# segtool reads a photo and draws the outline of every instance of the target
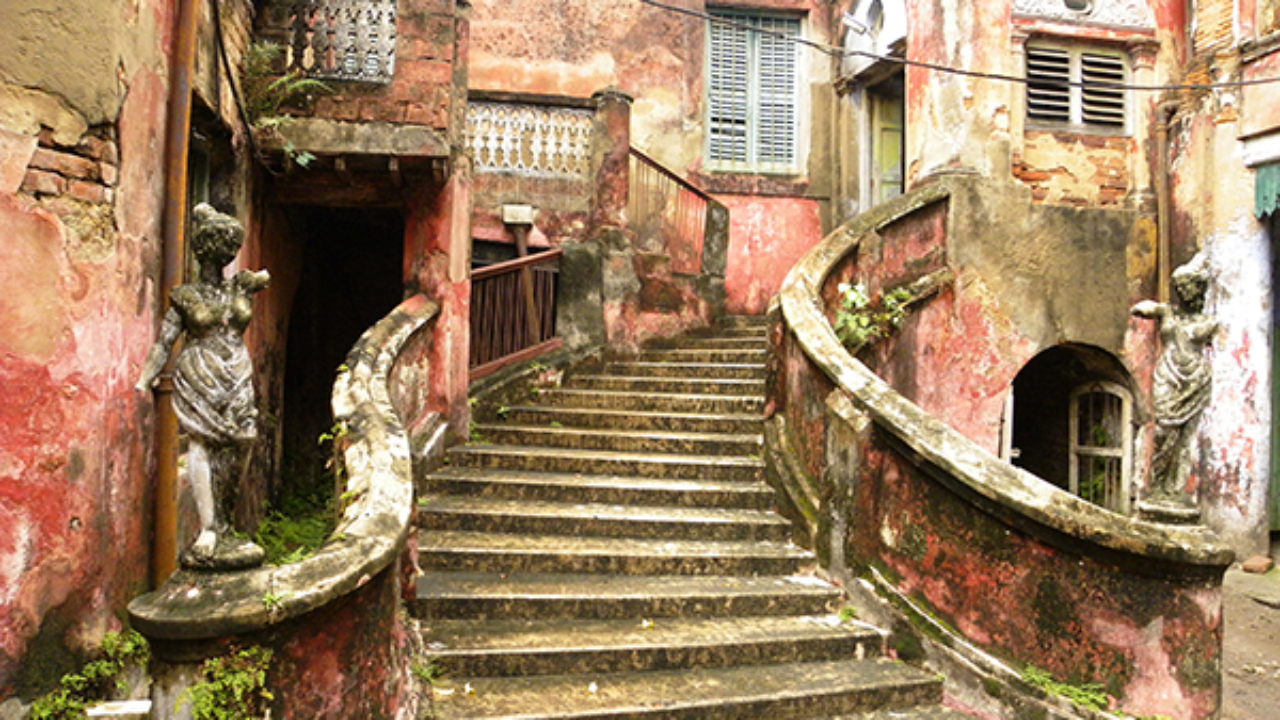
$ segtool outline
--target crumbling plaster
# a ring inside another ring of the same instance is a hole
[[[7,38],[0,46],[0,237],[0,272],[7,291],[0,305],[0,408],[6,433],[0,436],[0,653],[0,698],[46,691],[110,630],[120,628],[119,609],[146,581],[150,519],[150,419],[132,385],[152,334],[155,257],[159,233],[164,109],[171,3],[162,1],[45,3],[17,0],[0,4],[0,24]]]
[[[0,45],[0,82],[7,86],[30,89],[23,109],[48,127],[63,128],[67,121],[58,122],[62,110],[77,114],[87,126],[116,121],[133,75],[142,67],[161,68],[163,61],[153,50],[168,46],[171,4],[133,0],[72,0],[53,4],[40,0],[8,0],[0,6],[0,26],[5,28],[6,41]]]

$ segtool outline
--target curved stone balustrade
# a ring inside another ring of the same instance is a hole
[[[348,427],[344,454],[348,503],[334,533],[315,554],[292,564],[233,572],[176,572],[159,590],[140,597],[129,605],[133,626],[153,640],[200,640],[258,632],[305,615],[354,593],[392,565],[404,550],[413,508],[412,464],[408,437],[389,395],[388,380],[402,347],[439,312],[438,305],[420,294],[407,300],[363,335],[348,355],[347,370],[336,379],[332,402],[336,421]]]
[[[973,684],[980,687],[994,674],[1006,686],[1025,692],[1015,668],[1034,664],[1073,682],[1102,682],[1126,712],[1193,719],[1213,716],[1220,698],[1221,578],[1233,552],[1205,527],[1162,525],[1119,515],[1083,500],[1001,460],[903,396],[843,348],[828,321],[823,289],[868,239],[891,244],[894,223],[933,212],[943,233],[951,231],[950,213],[965,212],[961,196],[972,197],[980,179],[944,177],[877,207],[832,232],[792,269],[779,295],[783,329],[778,346],[780,371],[773,392],[779,415],[796,426],[772,436],[800,438],[786,449],[800,456],[778,475],[804,468],[809,478],[781,483],[814,532],[828,532],[836,573],[844,563],[892,602],[898,617],[912,619],[920,635],[938,641],[927,654],[947,670],[981,668]],[[994,701],[978,690],[976,704]],[[938,246],[950,249],[953,238],[942,238]],[[956,282],[950,297],[965,292]]]

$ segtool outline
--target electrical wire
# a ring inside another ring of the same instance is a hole
[[[637,0],[641,3],[661,10],[758,33],[771,35],[809,47],[832,57],[841,58],[854,56],[911,67],[918,67],[932,71],[980,79],[1026,84],[1030,82],[1026,77],[964,69],[900,57],[881,55],[867,51],[846,49],[776,31],[754,26],[704,12],[667,4],[656,0]],[[1156,92],[1191,90],[1208,90],[1236,88],[1280,83],[1280,77],[1220,82],[1155,85],[1144,85],[1099,81],[1086,83],[1082,81],[1064,81],[1048,82],[1037,80],[1037,84],[1058,87],[1068,86]]]
[[[219,0],[214,0],[212,11],[215,39],[215,43],[222,66],[226,73],[228,82],[237,111],[238,116],[243,126],[252,156],[261,159],[261,152],[238,85],[237,78],[229,59],[223,29],[221,8],[223,3]]]

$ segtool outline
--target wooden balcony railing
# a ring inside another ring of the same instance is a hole
[[[469,379],[473,381],[512,363],[523,361],[558,348],[563,344],[555,335],[556,289],[559,261],[563,251],[557,248],[521,258],[474,269],[471,290]]]
[[[713,229],[709,225],[710,209],[721,205],[708,195],[632,147],[630,154],[630,184],[628,208],[629,225],[635,233],[640,247],[647,250],[662,252],[670,257],[672,271],[685,274],[702,274],[704,246]]]

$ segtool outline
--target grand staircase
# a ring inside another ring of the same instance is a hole
[[[573,373],[560,388],[539,391],[535,404],[510,408],[503,422],[475,427],[481,440],[452,450],[448,466],[430,476],[419,516],[421,577],[415,607],[433,663],[447,674],[434,685],[434,711],[437,718],[851,718],[951,720],[962,716],[940,706],[941,684],[937,677],[883,657],[883,633],[839,616],[840,590],[812,575],[813,555],[789,543],[789,524],[773,511],[773,493],[764,482],[761,457],[765,338],[759,319],[729,318],[715,333],[648,350],[635,359],[613,361],[600,374]]]

